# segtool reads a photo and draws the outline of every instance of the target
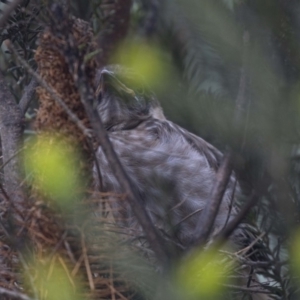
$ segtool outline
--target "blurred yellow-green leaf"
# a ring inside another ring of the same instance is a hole
[[[137,87],[142,86],[146,83],[150,86],[155,88],[159,86],[162,80],[167,80],[168,76],[168,73],[163,63],[162,55],[158,47],[142,42],[139,43],[130,41],[132,42],[127,42],[121,45],[115,55],[112,61],[119,63],[128,67],[135,73],[141,75],[141,77],[137,76],[133,76],[134,83]]]
[[[67,300],[78,300],[83,298],[79,295],[80,291],[79,287],[80,285],[71,275],[68,269],[66,264],[61,257],[54,257],[49,264],[40,260],[34,263],[32,270],[33,274],[26,273],[25,276],[27,283],[38,293],[39,299],[44,300],[56,300],[60,299]],[[31,276],[31,279],[28,277]]]
[[[72,203],[78,197],[78,193],[80,190],[81,182],[78,173],[78,165],[76,168],[76,164],[79,160],[76,154],[76,152],[61,139],[47,135],[41,135],[34,141],[29,142],[26,148],[25,155],[25,165],[27,170],[33,177],[35,185],[44,193],[49,196],[54,200],[57,201],[60,206],[65,207]]]
[[[295,275],[300,276],[300,229],[298,229],[294,234],[292,239],[291,248],[291,264],[293,271],[297,274]]]
[[[188,295],[188,298],[193,299],[195,298],[200,299],[217,299],[224,290],[223,284],[227,284],[228,270],[226,273],[226,264],[217,251],[212,249],[205,251],[196,250],[185,260],[181,262],[176,274],[176,285],[179,287],[183,294]]]

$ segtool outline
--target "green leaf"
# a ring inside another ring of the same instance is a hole
[[[78,167],[76,163],[79,159],[75,152],[62,139],[47,135],[40,135],[37,140],[29,142],[26,148],[25,155],[25,164],[28,172],[33,175],[34,182],[39,189],[55,201],[61,206],[65,208],[72,204],[78,198],[78,194],[81,189],[81,182],[78,173]]]

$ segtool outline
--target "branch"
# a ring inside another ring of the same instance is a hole
[[[219,241],[216,243],[223,243],[233,232],[244,219],[254,205],[256,205],[260,197],[263,193],[266,188],[267,185],[263,182],[261,182],[259,187],[255,188],[252,194],[252,195],[245,204],[234,219],[230,222],[229,223],[220,234],[218,238]]]
[[[229,237],[232,233],[238,226],[243,220],[246,216],[252,207],[258,202],[259,198],[260,195],[258,193],[254,192],[252,196],[250,198],[245,204],[239,212],[237,216],[231,221],[221,234],[220,238],[225,240],[225,239]]]
[[[13,12],[22,1],[23,0],[15,0],[9,3],[11,4],[3,11],[3,14],[0,20],[0,28],[2,28],[4,26],[12,12]]]
[[[20,147],[22,139],[22,117],[20,109],[14,99],[7,86],[2,73],[0,71],[0,135],[1,139],[4,169],[4,177],[5,189],[10,198],[14,202],[12,203],[18,212],[22,212],[25,205],[23,192],[21,186],[21,181],[20,174],[21,170],[20,166],[19,155],[16,155]],[[21,219],[19,214],[14,217]]]
[[[32,100],[36,90],[37,85],[38,87],[38,82],[36,78],[34,77],[33,77],[28,85],[25,87],[23,95],[19,102],[19,104],[21,111],[22,115],[24,116],[26,112],[31,101]]]
[[[211,199],[205,207],[201,217],[198,221],[196,228],[197,232],[195,236],[196,243],[200,245],[204,244],[207,240],[210,234],[214,224],[216,218],[219,211],[220,206],[229,181],[232,170],[232,158],[230,153],[225,155],[216,176],[216,180],[211,194]]]
[[[243,292],[253,293],[266,294],[271,294],[271,292],[261,288],[262,289],[258,288],[250,288],[238,286],[226,284],[223,285],[223,286],[228,288],[231,289]]]
[[[11,297],[15,299],[24,300],[33,300],[33,299],[24,294],[19,292],[6,289],[2,287],[0,287],[0,295],[5,296]]]

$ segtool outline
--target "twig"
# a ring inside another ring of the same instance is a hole
[[[81,241],[82,253],[84,260],[86,270],[89,283],[91,291],[94,291],[95,289],[95,284],[93,278],[91,269],[88,258],[87,253],[87,251],[84,239],[85,239],[83,232],[81,232]]]
[[[3,157],[5,190],[13,202],[14,206],[18,208],[19,211],[22,211],[24,206],[24,195],[21,187],[20,170],[21,172],[19,157],[17,154],[21,145],[22,137],[22,119],[21,112],[18,106],[8,88],[1,72],[0,74],[0,133]],[[15,213],[14,217],[18,220],[22,220],[21,216]]]
[[[111,286],[108,282],[107,284],[108,286],[111,290],[111,292],[114,298],[110,300],[116,299],[115,296],[116,293],[119,297],[118,300],[119,298],[123,300],[128,300],[132,298],[127,298],[122,295],[114,286]]]
[[[76,263],[74,268],[73,269],[71,273],[71,276],[74,277],[76,276],[79,269],[81,265],[84,260],[84,256],[82,253],[81,255]]]
[[[237,216],[230,222],[229,223],[225,229],[221,232],[219,237],[221,241],[222,240],[226,240],[238,226],[249,212],[252,207],[257,203],[260,197],[260,193],[257,193],[257,191],[254,191],[252,195],[239,212]]]
[[[1,182],[0,185],[0,190],[2,193],[2,194],[7,202],[10,203],[11,200],[10,199],[7,193],[2,184]]]
[[[224,157],[216,176],[216,180],[211,195],[211,201],[206,205],[202,214],[197,223],[196,230],[198,231],[195,235],[195,239],[197,244],[201,245],[205,243],[210,234],[212,229],[222,201],[227,185],[229,181],[232,170],[231,159],[232,161],[231,154],[226,154]]]
[[[66,264],[62,258],[63,257],[58,256],[58,260],[62,266],[64,270],[67,277],[68,277],[69,281],[74,289],[76,288],[76,286],[72,277],[72,276],[69,271],[67,266],[66,265]]]
[[[17,158],[17,157],[23,150],[24,149],[19,149],[14,155],[5,161],[5,163],[4,163],[0,166],[0,170],[3,170],[6,165],[9,164],[10,161]]]
[[[245,287],[238,286],[226,284],[223,284],[223,286],[228,288],[231,289],[237,290],[243,292],[255,293],[266,294],[271,294],[271,292],[264,289],[247,288]]]
[[[62,235],[60,239],[55,246],[49,255],[48,258],[50,260],[52,259],[62,245],[67,236],[68,232],[66,230]]]
[[[0,287],[0,295],[4,296],[8,296],[11,297],[15,299],[26,300],[33,300],[33,298],[31,298],[24,294],[16,291],[13,291]]]
[[[250,266],[255,267],[268,267],[272,265],[274,263],[270,261],[253,261],[242,256],[236,253],[232,253],[224,250],[219,250],[220,252],[228,256],[232,259],[233,259],[242,263],[242,265]],[[281,266],[287,263],[289,262],[287,261],[283,262],[278,262],[275,264]]]
[[[110,284],[108,284],[108,285],[111,290],[112,300],[116,300],[115,294],[114,283],[113,272],[112,268],[112,264],[110,261]]]
[[[88,140],[88,144],[89,150],[91,153],[95,163],[95,166],[99,182],[99,191],[103,191],[103,185],[101,172],[99,163],[98,158],[96,155],[95,150],[93,146],[93,144],[91,140]]]
[[[21,2],[23,0],[15,0],[9,3],[11,4],[9,5],[8,6],[3,12],[3,14],[0,20],[0,28],[2,28],[5,24],[11,14],[17,7]]]
[[[239,255],[239,254],[248,252],[248,250],[249,250],[262,238],[267,234],[264,232],[262,232],[259,236],[252,241],[249,245],[242,249],[236,252],[237,255]]]
[[[234,202],[235,196],[237,185],[237,178],[235,178],[234,183],[234,185],[232,191],[230,202],[227,216],[226,221],[223,227],[223,228],[227,228],[226,227],[230,218],[232,209]]]
[[[25,87],[23,95],[19,102],[19,105],[23,116],[24,116],[33,97],[35,93],[36,87],[38,86],[38,82],[36,78],[34,77],[33,77],[28,85]]]
[[[177,223],[176,223],[175,227],[182,223],[183,222],[184,222],[196,214],[203,211],[203,209],[201,208],[199,209],[197,209],[188,215],[183,218]]]

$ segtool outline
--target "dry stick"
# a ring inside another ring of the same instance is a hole
[[[216,180],[211,195],[211,201],[208,202],[204,209],[202,218],[199,218],[196,228],[197,232],[196,231],[195,236],[196,244],[203,245],[207,240],[210,234],[212,229],[220,207],[227,185],[229,181],[232,170],[232,164],[233,156],[232,151],[229,151],[229,153],[225,154],[222,161],[221,165],[217,173]],[[244,49],[243,58],[243,66],[242,66],[238,93],[236,101],[236,106],[234,122],[234,126],[239,126],[243,113],[243,108],[247,99],[245,95],[246,91],[246,71],[245,69],[248,55],[247,51],[249,40],[249,33],[245,30],[243,38]]]
[[[7,202],[9,203],[11,201],[9,197],[2,184],[0,182],[0,190],[2,193],[2,194]]]
[[[238,214],[227,226],[220,234],[218,239],[220,239],[218,243],[222,244],[233,232],[237,227],[243,220],[253,206],[258,202],[261,192],[258,192],[255,190],[252,195],[239,212]]]
[[[271,292],[266,290],[251,288],[246,288],[239,286],[232,285],[226,284],[223,285],[223,286],[228,288],[231,289],[243,292],[255,293],[266,294],[271,294]]]
[[[88,128],[86,128],[79,118],[73,113],[65,103],[57,94],[54,89],[47,84],[38,73],[35,72],[32,68],[18,53],[11,43],[8,47],[10,51],[12,51],[22,65],[25,67],[29,74],[31,74],[43,88],[45,88],[47,91],[51,96],[65,111],[69,117],[77,126],[83,132],[85,136],[89,137],[91,136],[90,131]]]
[[[21,111],[22,115],[24,116],[35,93],[36,87],[38,86],[38,82],[36,78],[34,77],[33,77],[28,85],[25,87],[23,95],[19,102],[19,104]]]
[[[238,226],[243,220],[253,206],[258,202],[259,198],[265,191],[266,187],[265,180],[264,180],[260,182],[260,184],[254,190],[252,193],[251,197],[249,199],[242,208],[234,219],[230,222],[229,223],[219,235],[218,238],[218,243],[222,244],[232,233]]]
[[[89,260],[87,252],[87,249],[85,243],[85,237],[82,231],[81,233],[81,243],[82,253],[84,260],[85,267],[89,283],[89,284],[91,291],[94,291],[95,289],[95,284],[93,278],[92,272]]]
[[[14,206],[20,211],[22,211],[24,206],[24,195],[21,187],[20,170],[20,164],[19,157],[15,154],[18,152],[22,138],[22,119],[21,112],[18,106],[8,88],[2,73],[0,73],[0,133],[2,148],[4,171],[4,175],[5,189],[10,198],[13,202]],[[21,221],[22,217],[17,214],[13,215],[17,220]]]
[[[23,0],[15,0],[11,2],[8,6],[3,12],[3,14],[0,20],[0,28],[4,26],[10,15],[17,7],[21,2]]]
[[[232,158],[230,153],[225,155],[216,176],[216,180],[211,194],[211,200],[205,207],[201,217],[198,221],[196,228],[198,232],[196,234],[196,243],[199,245],[203,245],[207,240],[212,229],[213,225],[218,213],[221,202],[229,181],[232,170],[232,166],[231,164]]]

